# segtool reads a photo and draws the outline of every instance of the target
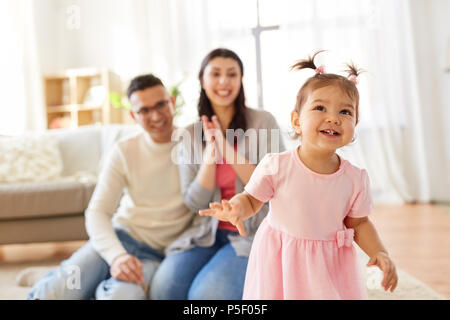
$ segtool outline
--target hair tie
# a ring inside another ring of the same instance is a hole
[[[315,69],[316,75],[318,75],[316,74],[320,75],[325,73],[325,67],[322,65],[320,66],[319,67]]]
[[[358,80],[356,75],[353,74],[349,76],[348,79],[348,80],[352,82],[355,86],[358,85]]]

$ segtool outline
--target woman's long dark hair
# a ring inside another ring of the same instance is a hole
[[[229,127],[223,129],[242,129],[245,131],[247,128],[247,124],[245,114],[245,95],[241,77],[241,85],[239,93],[234,102],[235,109],[235,113]],[[217,48],[209,53],[203,60],[201,66],[198,78],[202,82],[204,71],[209,62],[213,59],[217,57],[230,58],[236,61],[240,68],[242,77],[244,73],[243,63],[236,53],[228,49],[222,48]],[[198,112],[199,116],[206,115],[210,120],[214,113],[210,101],[206,94],[205,90],[201,86],[200,96],[198,104]]]

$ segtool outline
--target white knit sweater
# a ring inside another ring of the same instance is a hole
[[[153,142],[148,133],[142,132],[137,135],[117,143],[111,152],[100,174],[98,182],[86,213],[86,229],[93,246],[110,265],[115,257],[126,252],[115,233],[113,228],[120,228],[126,231],[134,238],[161,252],[186,229],[195,215],[185,207],[181,193],[178,168],[171,158],[172,149],[176,146],[176,142],[172,142],[161,144]]]

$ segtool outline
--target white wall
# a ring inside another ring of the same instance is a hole
[[[58,0],[36,0],[34,3],[35,14],[36,34],[38,45],[39,55],[41,63],[41,69],[44,74],[55,72],[68,68],[79,66],[78,60],[79,54],[79,30],[71,30],[67,28],[67,22],[68,16],[66,10],[70,6],[78,1]]]
[[[445,65],[447,45],[450,40],[450,21],[448,17],[450,10],[450,0],[411,0],[412,25],[414,32],[414,37],[417,71],[419,82],[419,96],[421,103],[421,115],[423,119],[426,145],[425,146],[427,163],[430,179],[432,200],[450,202],[450,137],[449,133],[450,115],[450,72],[444,72]]]
[[[55,0],[42,0],[38,2],[34,1],[34,14],[37,45],[38,45],[40,62],[40,68],[43,73],[51,72],[52,68],[55,68],[56,64],[56,60],[58,56],[56,50],[58,48],[56,36],[55,19],[56,21],[55,6]]]
[[[146,0],[39,0],[36,4],[35,14],[36,18],[36,29],[43,73],[48,73],[69,68],[88,67],[102,67],[107,68],[117,73],[126,81],[135,75],[148,71],[150,66],[145,63],[146,55],[150,56],[149,50],[142,50],[142,44],[145,40],[144,36],[137,40],[135,35],[146,34],[146,22],[145,17],[140,18],[140,24],[126,22],[139,15],[134,10],[145,7]],[[79,25],[74,26],[73,13],[69,10],[73,6],[79,9]]]

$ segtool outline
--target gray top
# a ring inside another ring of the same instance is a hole
[[[200,168],[203,151],[205,145],[202,140],[202,126],[200,121],[185,128],[182,134],[183,138],[178,145],[177,158],[180,176],[182,193],[185,204],[192,211],[198,213],[199,210],[209,208],[209,202],[221,202],[221,190],[217,185],[214,190],[205,189],[195,179]],[[237,151],[252,163],[257,165],[266,153],[276,153],[285,151],[284,145],[279,127],[273,115],[265,111],[246,108],[247,131],[237,130],[234,134],[237,138]],[[191,226],[176,240],[166,248],[165,253],[170,254],[190,249],[195,246],[208,247],[213,245],[219,220],[208,216],[197,215],[194,219]],[[268,212],[268,203],[265,203],[257,214],[244,221],[247,236],[243,237],[238,234],[228,236],[230,241],[238,256],[249,256],[252,242],[257,229]],[[244,185],[236,175],[235,189],[237,194],[244,190]],[[227,134],[227,140],[232,141],[235,136]]]

